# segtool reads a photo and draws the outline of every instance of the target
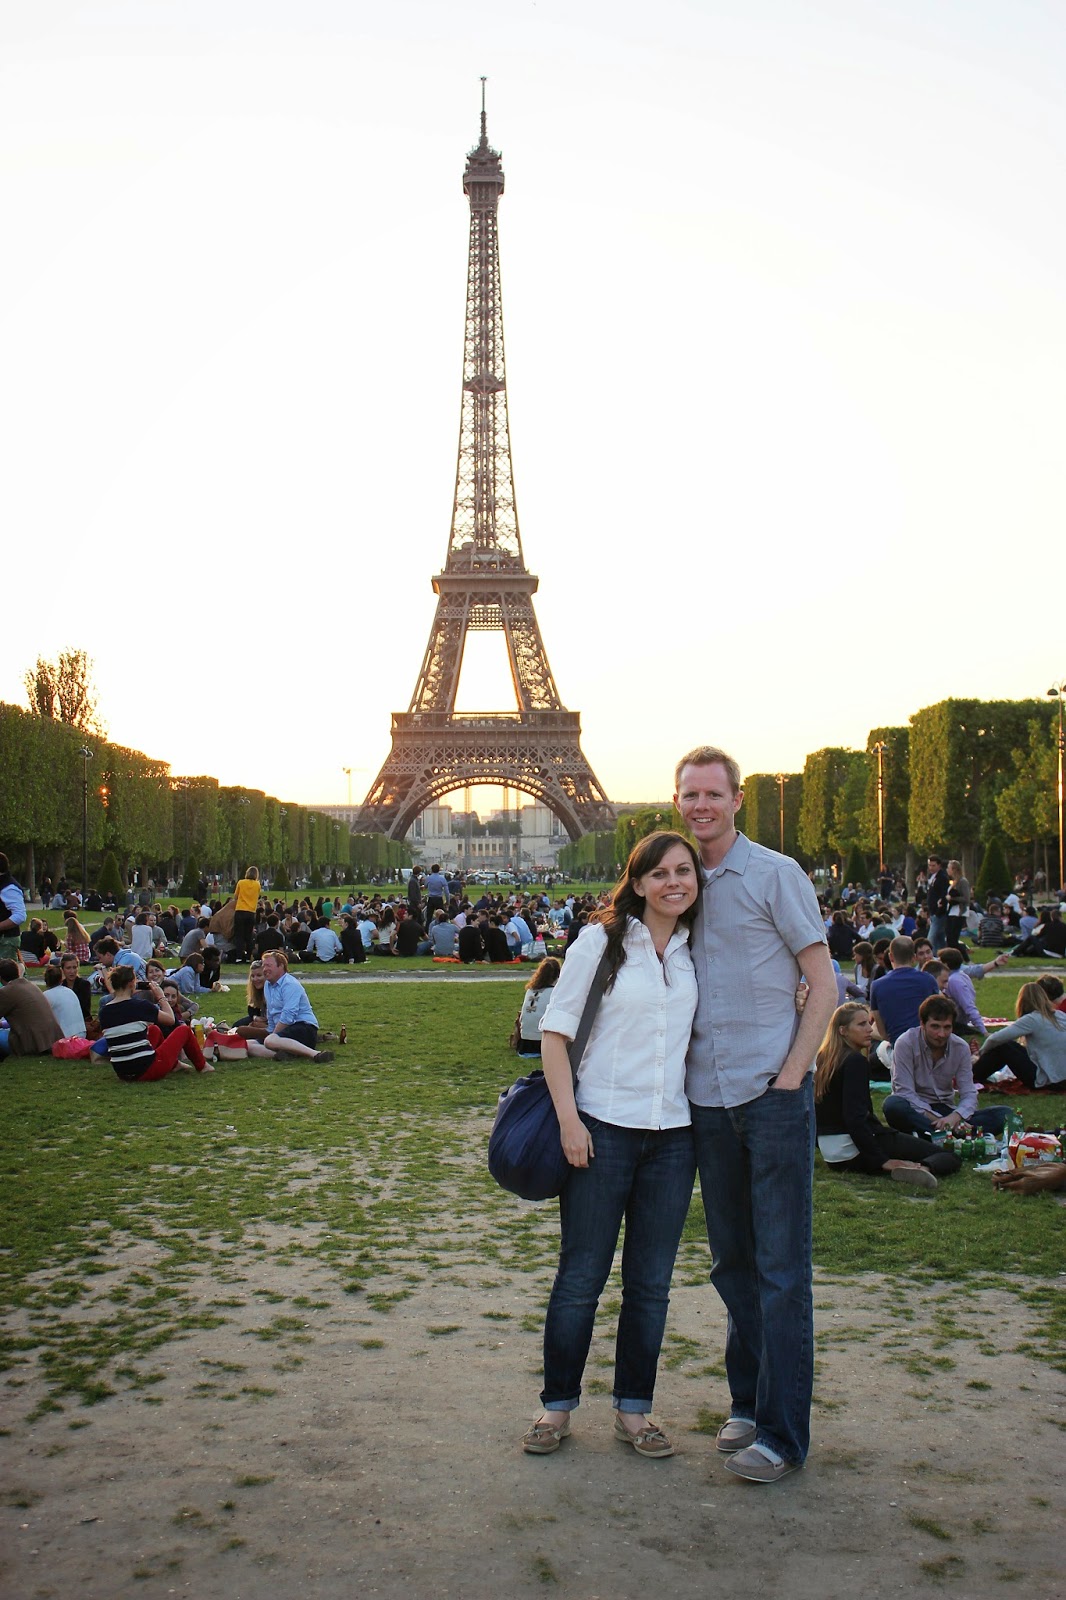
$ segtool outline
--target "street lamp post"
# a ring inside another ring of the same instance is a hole
[[[1066,828],[1064,828],[1064,752],[1066,752],[1066,740],[1064,736],[1063,709],[1063,697],[1066,692],[1066,681],[1062,681],[1047,690],[1048,696],[1058,700],[1057,767],[1058,835],[1059,841],[1059,890],[1066,884]]]
[[[784,788],[789,775],[779,772],[775,776],[779,789],[779,848],[782,856],[785,852],[784,836],[785,832],[784,811]]]
[[[89,760],[93,758],[95,752],[86,746],[81,746],[78,752],[83,760],[82,851],[82,892],[83,902],[88,890],[87,871],[87,822],[88,802],[87,765]],[[1060,774],[1061,772],[1061,755],[1060,757]]]
[[[887,747],[886,742],[880,740],[875,742],[872,748],[876,751],[878,764],[877,789],[878,839],[879,851],[879,871],[882,877],[885,873],[884,810],[884,784],[883,761],[884,753]]]

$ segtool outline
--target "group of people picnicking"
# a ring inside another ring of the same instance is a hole
[[[523,1054],[539,1049],[571,1175],[560,1196],[561,1256],[546,1316],[541,1411],[521,1440],[529,1454],[551,1454],[571,1433],[598,1304],[626,1221],[613,1399],[616,1438],[650,1460],[673,1455],[674,1445],[651,1413],[674,1261],[698,1171],[711,1255],[711,1278],[727,1309],[726,1367],[731,1410],[715,1441],[730,1471],[753,1482],[773,1483],[802,1466],[808,1452],[813,1375],[812,1180],[816,1141],[830,1168],[883,1175],[930,1189],[959,1162],[939,1139],[964,1126],[997,1130],[1003,1110],[977,1107],[977,1086],[1005,1067],[1032,1089],[1066,1082],[1066,1024],[1061,983],[1049,974],[1021,988],[1016,1021],[990,1038],[973,1000],[975,983],[1008,956],[973,963],[964,943],[1040,942],[1053,955],[1059,914],[1049,909],[1027,929],[1022,901],[995,912],[1003,939],[987,939],[957,865],[931,858],[924,904],[860,896],[827,907],[796,861],[752,843],[734,825],[743,796],[738,765],[722,750],[703,745],[677,764],[675,803],[689,833],[656,832],[636,845],[613,896],[470,903],[436,869],[399,904],[381,899],[289,907],[268,900],[252,868],[238,884],[227,929],[224,905],[178,920],[179,959],[210,992],[194,962],[212,946],[249,967],[248,1047],[312,1051],[313,1018],[288,1003],[303,986],[286,971],[289,960],[342,960],[318,934],[336,918],[353,926],[348,948],[494,961],[486,929],[502,932],[509,959],[535,959],[553,934],[564,948],[536,966],[515,1025]],[[109,953],[96,941],[111,1005],[124,1003],[138,980],[132,943]],[[139,1041],[126,1069],[142,1081],[165,1070],[150,1034],[153,1060]],[[157,979],[148,977],[157,1026],[183,1027]],[[567,1052],[591,1006],[596,1011],[576,1078]],[[51,987],[83,984],[70,955],[61,956]],[[889,1073],[882,1124],[874,1114],[870,1086]],[[6,989],[3,941],[14,924],[0,920],[0,1010]],[[463,957],[462,934],[480,926],[480,954]],[[182,1004],[193,984],[180,971],[169,979]],[[1047,1168],[1042,1182],[1057,1186],[1066,1168]],[[115,1043],[130,1050],[125,1013]]]

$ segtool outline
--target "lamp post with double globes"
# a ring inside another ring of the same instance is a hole
[[[885,871],[884,788],[883,758],[887,745],[885,741],[878,740],[872,747],[877,756],[877,802],[879,865],[880,874],[884,877]]]
[[[774,776],[779,788],[779,848],[782,856],[785,852],[784,787],[790,775],[779,772]]]
[[[1064,736],[1063,707],[1063,697],[1066,692],[1066,679],[1053,686],[1047,691],[1048,696],[1057,700],[1058,704],[1057,761],[1058,836],[1059,844],[1059,880],[1058,887],[1060,891],[1066,886],[1066,828],[1064,828],[1064,752],[1066,752],[1066,740]]]

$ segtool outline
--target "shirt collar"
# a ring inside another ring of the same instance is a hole
[[[749,862],[752,848],[750,840],[742,833],[738,831],[736,839],[723,861],[713,868],[707,868],[700,864],[705,886],[715,876],[728,870],[743,875]]]

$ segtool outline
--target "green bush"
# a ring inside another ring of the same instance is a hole
[[[290,891],[292,886],[285,865],[280,865],[273,877],[272,888],[278,891]]]
[[[867,881],[867,875],[868,871],[866,859],[856,844],[852,844],[848,854],[844,874],[844,883],[851,882],[865,888]]]
[[[988,842],[978,875],[975,892],[979,903],[985,906],[990,898],[1001,898],[1009,892],[1012,880],[1001,840],[994,835]]]
[[[99,893],[105,898],[109,898],[119,902],[123,899],[126,891],[126,884],[113,851],[108,851],[104,856],[97,888]]]

